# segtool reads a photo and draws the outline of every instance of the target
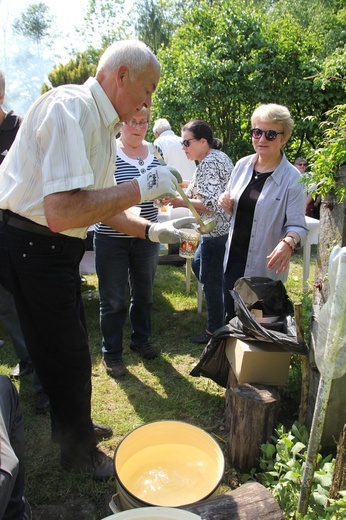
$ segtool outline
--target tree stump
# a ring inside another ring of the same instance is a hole
[[[334,499],[339,498],[339,491],[346,489],[346,425],[345,423],[338,445],[334,471],[331,485],[330,490],[329,497]]]
[[[226,398],[226,421],[229,425],[229,456],[231,466],[239,471],[244,472],[250,471],[252,467],[258,467],[258,461],[260,454],[260,446],[268,441],[277,422],[277,418],[280,404],[280,397],[279,393],[275,388],[262,385],[257,385],[243,384],[236,386],[232,386],[227,389]]]
[[[188,511],[200,516],[204,520],[229,520],[233,519],[242,520],[283,520],[283,516],[279,506],[268,490],[263,486],[256,482],[249,482],[234,490],[227,491],[226,493],[201,501],[189,506],[184,506],[184,510]]]

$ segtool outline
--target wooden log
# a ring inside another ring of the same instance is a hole
[[[242,472],[246,472],[259,465],[260,449],[261,444],[266,443],[270,438],[276,424],[280,403],[280,397],[279,393],[275,388],[262,385],[250,385],[248,383],[229,388],[228,392],[230,412],[229,454],[230,466]]]
[[[227,430],[230,430],[231,424],[232,409],[231,405],[232,401],[230,393],[232,389],[236,387],[238,385],[238,381],[232,369],[230,367],[229,373],[226,391],[225,396],[226,405],[225,408],[225,426]]]
[[[283,516],[278,504],[267,489],[257,482],[249,482],[234,490],[227,491],[226,493],[201,501],[189,506],[184,506],[184,510],[188,511],[200,516],[204,520],[259,520],[263,519],[268,520],[283,520]]]
[[[298,419],[301,424],[305,424],[307,416],[308,399],[309,393],[310,369],[308,356],[304,355],[300,355],[301,367],[301,372],[302,376],[301,381],[301,394],[299,410],[299,419]],[[302,317],[302,303],[295,303],[294,306],[295,321],[297,334],[297,339],[300,344],[304,344],[303,318]]]
[[[346,489],[346,424],[345,424],[338,443],[337,452],[335,463],[334,471],[331,485],[330,490],[329,497],[335,499],[340,498],[339,491]]]

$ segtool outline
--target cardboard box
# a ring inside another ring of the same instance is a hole
[[[226,354],[232,369],[237,379],[239,384],[246,383],[255,383],[259,384],[283,386],[287,383],[291,354],[279,346],[273,343],[254,341],[245,341],[234,338],[228,338],[226,345]]]

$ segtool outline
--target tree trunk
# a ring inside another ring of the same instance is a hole
[[[334,499],[339,498],[338,492],[342,490],[346,490],[346,425],[345,423],[338,445],[335,466],[330,490],[329,497]]]
[[[259,483],[249,482],[232,491],[228,491],[225,493],[183,508],[185,510],[200,516],[204,520],[283,520],[283,516],[279,506],[267,489]]]
[[[335,198],[334,193],[329,193],[321,203],[318,253],[313,300],[313,313],[311,323],[311,331],[309,357],[310,369],[310,384],[306,426],[311,427],[319,381],[319,373],[315,364],[314,353],[317,339],[319,311],[328,298],[330,290],[328,280],[329,255],[335,246],[346,247],[346,196],[340,204]],[[323,449],[334,449],[341,432],[346,421],[346,374],[342,377],[334,380],[332,384],[321,442]],[[338,183],[346,188],[346,165],[338,170]]]
[[[278,391],[272,387],[258,385],[242,384],[228,389],[226,396],[226,414],[229,419],[229,455],[231,467],[243,472],[249,471],[254,467],[258,467],[260,454],[260,446],[269,440],[277,421],[277,417],[280,403],[280,396]]]

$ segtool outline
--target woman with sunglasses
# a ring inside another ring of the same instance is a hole
[[[123,330],[127,314],[127,290],[130,286],[130,300],[129,313],[131,328],[130,349],[137,352],[145,359],[157,358],[157,352],[149,342],[151,330],[151,312],[153,301],[153,286],[158,260],[159,244],[124,234],[109,227],[102,222],[95,225],[94,241],[96,270],[99,282],[100,306],[100,323],[102,338],[103,363],[108,374],[117,380],[128,372],[123,360]],[[118,185],[136,178],[161,164],[153,153],[153,148],[145,139],[150,117],[150,109],[144,108],[123,124],[120,136],[117,140],[117,152],[115,178]],[[158,210],[152,201],[145,201],[132,208],[134,212],[152,222],[157,222]]]
[[[218,203],[219,197],[226,187],[233,169],[233,164],[230,158],[220,150],[222,144],[219,139],[214,138],[212,128],[203,120],[194,120],[187,123],[182,130],[182,146],[188,159],[192,161],[198,161],[198,165],[186,191],[188,197],[202,217],[210,218],[211,214],[216,220],[216,225],[210,233],[202,235],[200,243],[192,263],[192,268],[196,276],[202,284],[207,310],[207,329],[191,339],[194,343],[208,343],[213,333],[224,324],[224,312],[222,288],[222,264],[229,226],[230,216],[222,210]],[[173,207],[184,207],[185,203],[179,195],[170,201]]]
[[[304,244],[308,231],[305,221],[305,203],[304,186],[299,182],[301,175],[288,160],[282,150],[291,135],[294,123],[289,111],[285,106],[274,104],[265,104],[258,107],[251,116],[251,135],[255,154],[240,159],[235,166],[225,193],[221,195],[219,202],[221,207],[232,216],[224,261],[224,299],[226,315],[226,323],[235,316],[234,302],[230,292],[239,277],[266,277],[283,281],[287,279],[291,255],[296,247]]]

